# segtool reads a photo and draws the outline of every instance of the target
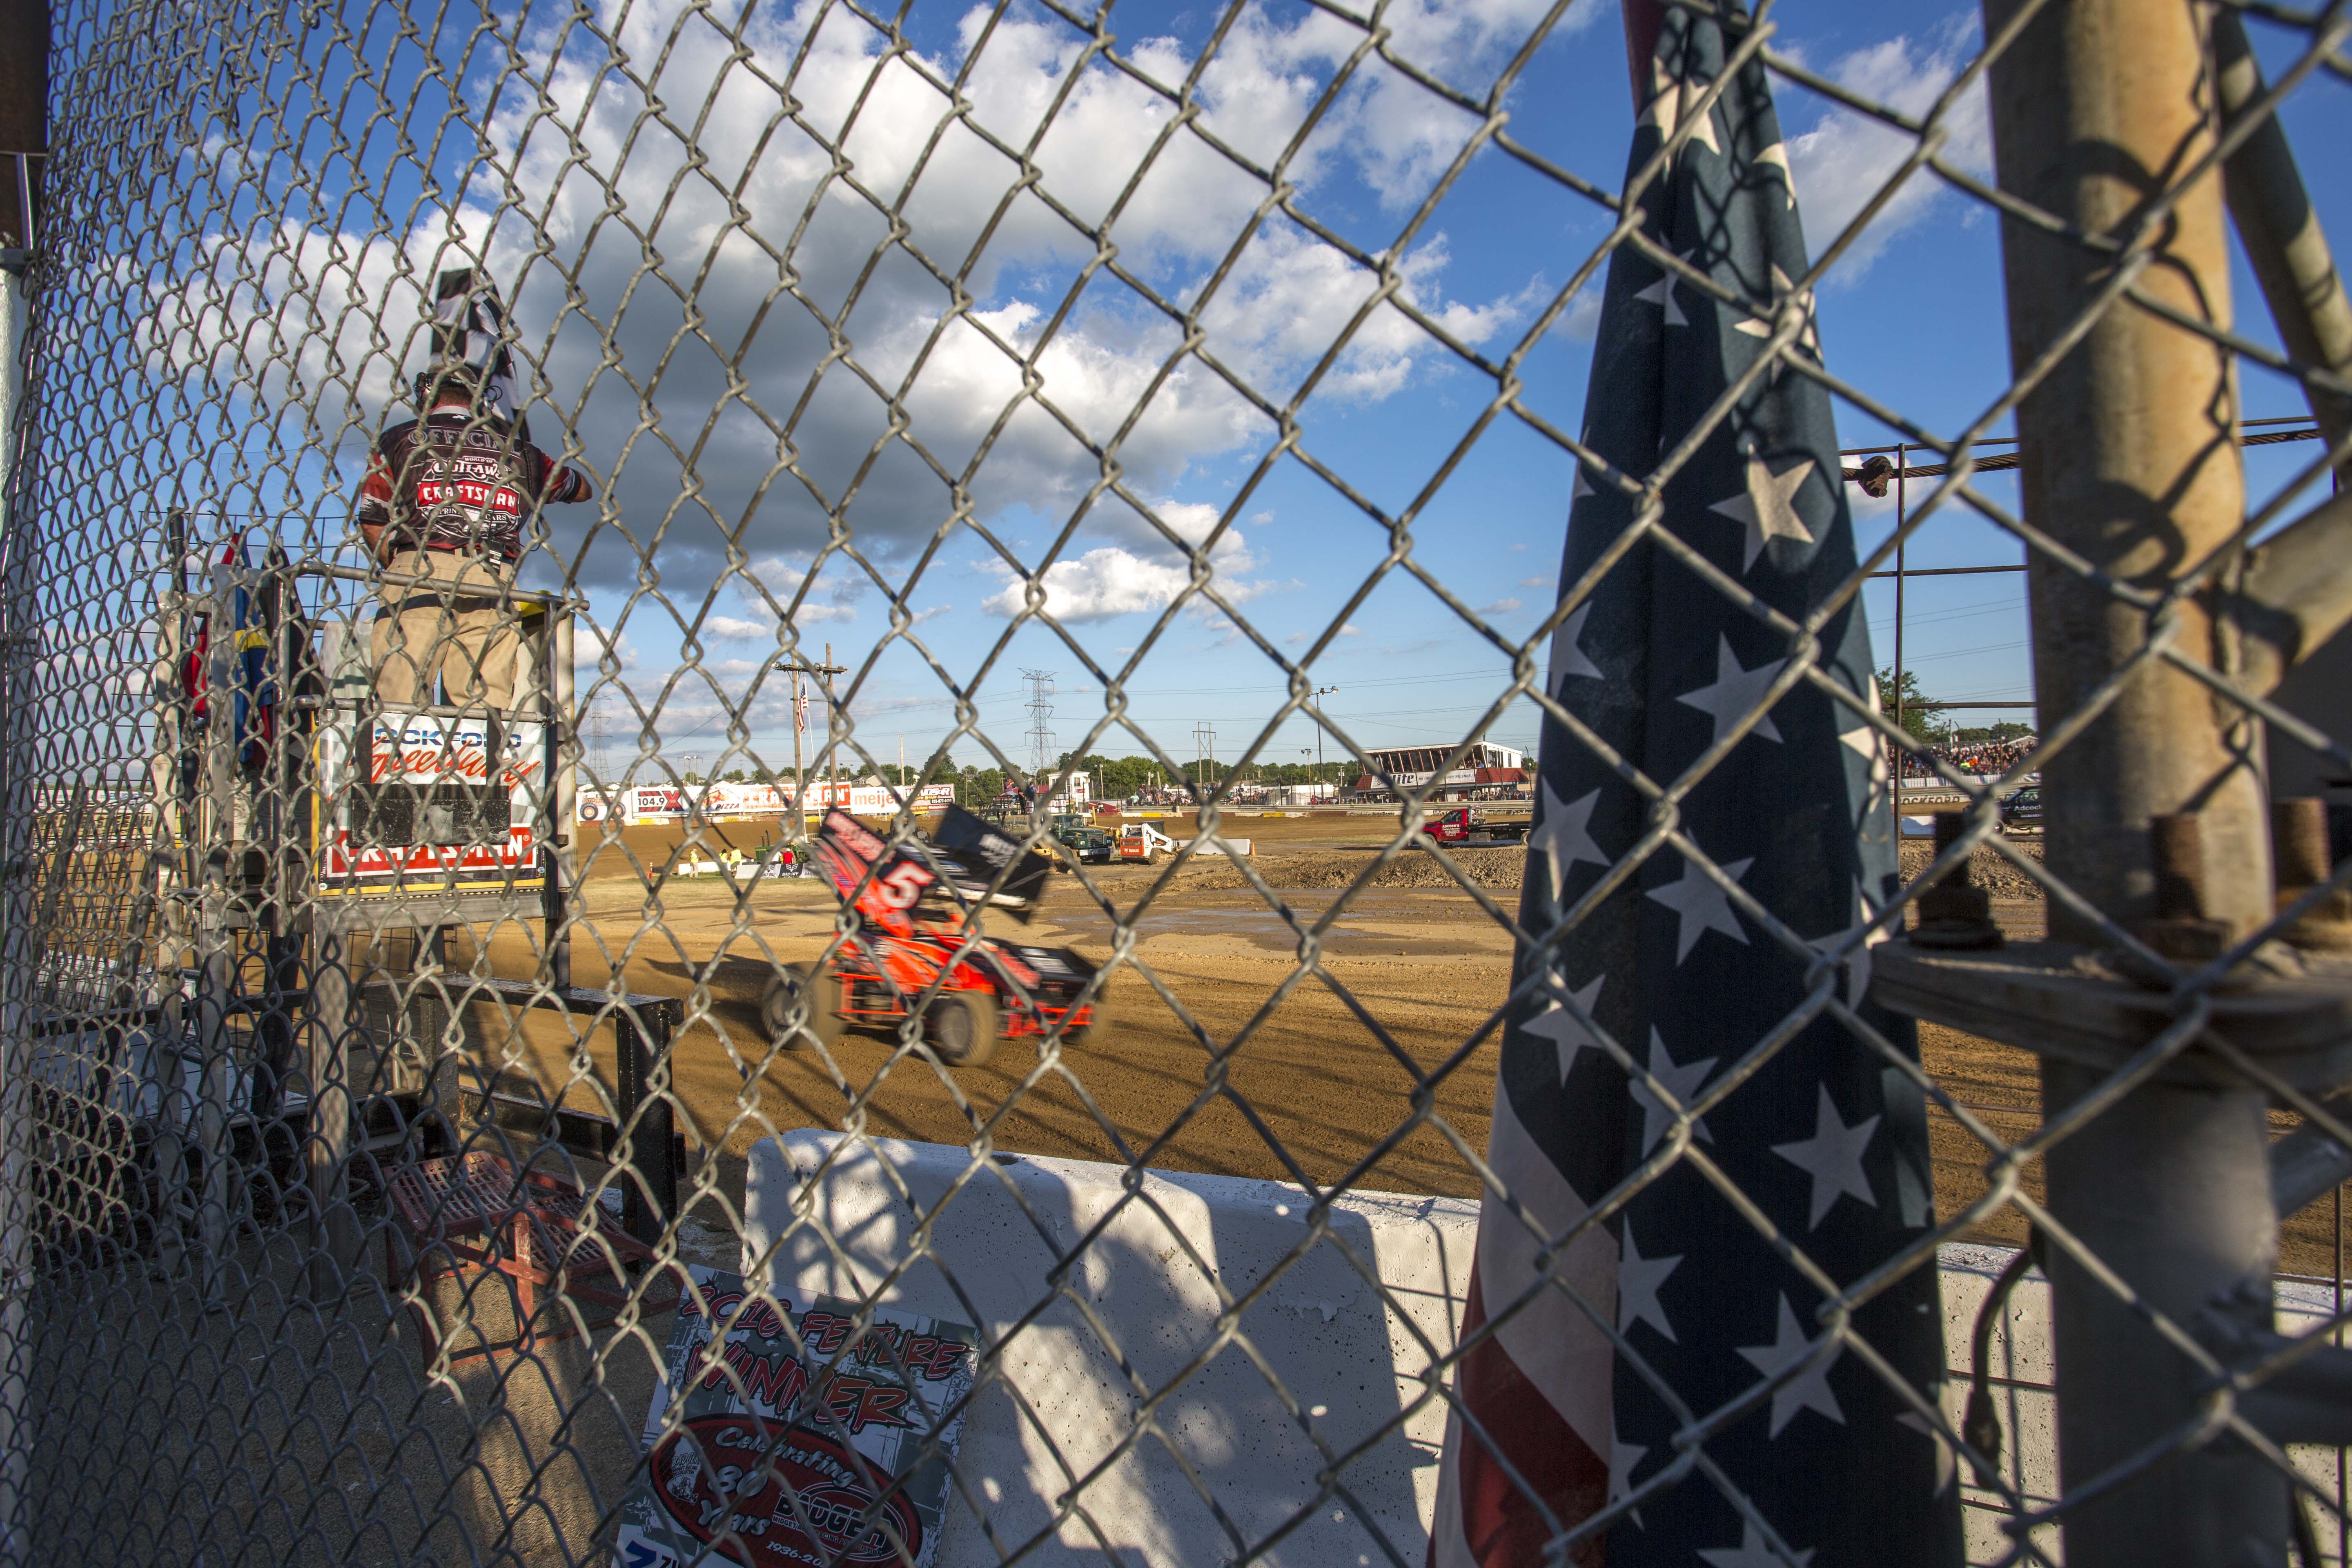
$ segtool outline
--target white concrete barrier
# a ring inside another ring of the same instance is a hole
[[[1004,1343],[1003,1366],[1028,1415],[1000,1386],[977,1399],[962,1430],[958,1465],[1008,1552],[1051,1528],[1031,1561],[1099,1563],[1106,1552],[1138,1568],[1195,1568],[1238,1553],[1168,1448],[1150,1436],[1112,1459],[1142,1400],[1117,1357],[1148,1392],[1163,1388],[1210,1342],[1219,1305],[1210,1274],[1235,1297],[1250,1292],[1305,1236],[1303,1192],[1285,1184],[1154,1171],[1127,1203],[1123,1166],[1008,1155],[974,1175],[934,1223],[931,1260],[918,1261],[883,1297],[887,1302],[977,1327]],[[1348,1452],[1423,1396],[1422,1372],[1454,1343],[1475,1251],[1478,1205],[1468,1200],[1359,1192],[1334,1202],[1332,1233],[1286,1270],[1239,1321],[1336,1454]],[[912,1232],[969,1165],[965,1150],[883,1140],[841,1152],[841,1135],[796,1130],[750,1152],[744,1266],[783,1237],[769,1279],[778,1294],[863,1299],[908,1257]],[[1210,1495],[1253,1545],[1314,1498],[1324,1459],[1243,1350],[1228,1343],[1158,1407],[1162,1429]],[[1351,1500],[1332,1498],[1265,1557],[1274,1564],[1361,1568],[1386,1561],[1370,1523],[1411,1563],[1423,1555],[1444,1420],[1433,1400],[1414,1410],[1339,1473]],[[1990,1375],[2003,1432],[2002,1478],[2033,1507],[2047,1507],[2057,1489],[2048,1283],[2031,1270],[2014,1289],[1991,1338]],[[1940,1250],[1948,1418],[1957,1430],[1966,1406],[1974,1321],[2011,1249],[1955,1243]],[[1954,1458],[1971,1564],[2008,1557],[2007,1502]],[[936,1568],[991,1568],[1001,1559],[962,1502],[952,1500]],[[2283,1279],[2278,1291],[2280,1331],[2308,1331],[2334,1310],[2327,1283]],[[807,1183],[838,1255],[791,1217],[794,1194]],[[1066,1258],[1066,1296],[1013,1333]],[[2294,1450],[2306,1474],[2333,1489],[2334,1450]],[[1078,1498],[1085,1515],[1053,1521],[1071,1482],[1109,1461]],[[1393,1304],[1378,1295],[1355,1263],[1380,1279]],[[2056,1561],[2055,1531],[2042,1531],[2038,1544]]]
[[[2056,1405],[2049,1284],[2038,1268],[2028,1270],[2013,1289],[1990,1339],[1988,1374],[2004,1435],[2000,1468],[2003,1480],[2036,1510],[2049,1507],[2058,1495]],[[1944,1407],[1955,1429],[1960,1426],[1972,1375],[1970,1332],[1994,1279],[2016,1254],[2008,1247],[1955,1244],[1940,1252],[1948,1368]],[[1976,1484],[1971,1469],[1959,1468],[1969,1564],[1989,1564],[2005,1561],[2013,1548],[2002,1526],[2011,1511],[2000,1493]],[[2332,1281],[2282,1278],[2274,1286],[2275,1328],[2288,1336],[2308,1333],[2327,1321],[2336,1310]],[[2336,1449],[2295,1445],[2289,1452],[2301,1471],[2330,1496],[2336,1489]],[[2055,1529],[2036,1531],[2036,1543],[2052,1561],[2060,1561],[2061,1544]],[[2322,1543],[2329,1561],[2342,1561],[2334,1532],[2321,1518]]]
[[[1201,854],[1224,853],[1232,857],[1248,857],[1254,854],[1254,837],[1234,837],[1219,835],[1202,847]],[[1176,841],[1179,850],[1200,841],[1185,839]]]
[[[1155,1172],[1128,1202],[1120,1166],[1020,1155],[985,1168],[954,1197],[932,1233],[938,1264],[919,1261],[884,1300],[1004,1337],[1003,1367],[1029,1415],[1000,1386],[980,1395],[963,1428],[958,1464],[1008,1552],[1050,1528],[1033,1562],[1103,1561],[1189,1568],[1233,1560],[1239,1552],[1166,1446],[1152,1436],[1112,1458],[1143,1396],[1172,1381],[1212,1341],[1220,1304],[1211,1278],[1236,1297],[1253,1290],[1307,1234],[1300,1188],[1242,1179]],[[1333,1204],[1331,1232],[1284,1271],[1238,1321],[1335,1453],[1348,1453],[1424,1394],[1418,1373],[1454,1343],[1474,1254],[1477,1205],[1456,1199],[1357,1192]],[[750,1153],[745,1265],[783,1236],[770,1281],[779,1293],[865,1298],[907,1256],[916,1219],[898,1184],[927,1213],[969,1164],[965,1150],[890,1142],[852,1148],[817,1177],[841,1136],[803,1131],[761,1142]],[[1248,1543],[1261,1541],[1314,1499],[1326,1460],[1239,1344],[1227,1343],[1157,1407],[1161,1431]],[[1339,1473],[1348,1498],[1330,1498],[1263,1560],[1275,1563],[1355,1568],[1389,1560],[1370,1525],[1409,1563],[1423,1557],[1444,1420],[1433,1400],[1396,1424]],[[968,1509],[952,1504],[937,1568],[977,1568],[1001,1561]],[[816,1219],[839,1241],[839,1257],[791,1220],[793,1193],[814,1177]],[[1065,1258],[1066,1295],[1013,1334]],[[1084,1513],[1053,1522],[1070,1479],[1108,1465],[1078,1498]],[[1385,1303],[1359,1268],[1375,1272],[1393,1301]]]

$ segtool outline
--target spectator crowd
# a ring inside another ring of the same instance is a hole
[[[1983,776],[1996,776],[2009,772],[2032,754],[2038,738],[2027,735],[2005,741],[1940,744],[1928,747],[1927,751],[1950,769]],[[1929,778],[1936,776],[1925,758],[1906,752],[1900,760],[1906,778]]]

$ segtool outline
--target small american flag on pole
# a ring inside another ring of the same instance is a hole
[[[794,700],[796,731],[805,733],[807,727],[808,700],[805,693],[797,693]]]
[[[1645,531],[1559,626],[1547,690],[1620,761],[1547,715],[1521,926],[1551,944],[1521,948],[1514,986],[1528,988],[1503,1036],[1487,1160],[1490,1171],[1429,1552],[1431,1568],[1536,1568],[1567,1555],[1585,1568],[1958,1564],[1960,1538],[1952,1452],[1896,1383],[1935,1405],[1943,1363],[1936,1269],[1923,1266],[1853,1310],[1843,1339],[1818,1316],[1826,1296],[1784,1248],[1843,1286],[1923,1238],[1932,1194],[1924,1100],[1916,1083],[1826,1009],[1838,999],[1916,1062],[1911,1026],[1866,1005],[1868,922],[1898,886],[1884,744],[1861,713],[1806,681],[1791,630],[1829,606],[1811,662],[1866,709],[1875,688],[1862,599],[1837,600],[1857,566],[1828,393],[1786,361],[1820,358],[1790,170],[1761,63],[1726,66],[1747,37],[1745,19],[1624,0],[1640,113],[1628,182],[1678,136],[1664,172],[1638,192],[1642,239],[1611,257],[1582,434],[1560,581],[1565,594],[1633,529]],[[1664,546],[1663,534],[1706,561],[1712,577]],[[1843,973],[1817,969],[1822,952],[1843,952]],[[1675,257],[1714,289],[1664,264]]]

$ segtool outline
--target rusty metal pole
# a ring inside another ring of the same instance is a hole
[[[2138,286],[2187,314],[2226,328],[2231,319],[2221,181],[2209,174],[2176,192],[2180,174],[2212,150],[2220,115],[2206,62],[2205,15],[2187,0],[2060,0],[2042,10],[1997,62],[1990,79],[2000,184],[2094,237],[2131,237],[2151,204],[2169,197]],[[2217,345],[2118,299],[2022,403],[2018,415],[2025,518],[2124,580],[2155,590],[2224,541],[2243,518],[2233,365]],[[2183,675],[2150,663],[2093,728],[2043,765],[2047,864],[2126,928],[2177,910],[2178,886],[2159,911],[2150,831],[2157,818],[2194,813],[2195,833],[2172,835],[2200,916],[2241,934],[2269,915],[2272,900],[2260,729]],[[2275,1246],[2262,1095],[2164,1081],[2134,1092],[2051,1152],[2046,1171],[2052,1212],[2151,1305],[2188,1325],[2224,1297],[2266,1325]],[[2284,1562],[2289,1502],[2284,1481],[2244,1447],[2221,1439],[2142,1469],[2064,1514],[2069,1568]],[[2063,1491],[2074,1495],[2190,1419],[2198,1409],[2196,1369],[2083,1268],[2051,1248]],[[2030,575],[2039,702],[2046,718],[2068,715],[2148,640],[2147,616],[2039,557]],[[2006,219],[2002,237],[2013,368],[2023,374],[2068,331],[2123,262],[2118,256]],[[2044,1058],[2044,1110],[2063,1109],[2098,1081],[2098,1073]],[[2181,648],[2224,666],[2211,624],[2194,603],[2182,605]],[[1987,0],[1988,33],[2006,26],[2021,0]],[[2099,942],[2053,907],[2053,938]]]
[[[2225,182],[2229,205],[2250,265],[2268,302],[2282,342],[2294,358],[2309,365],[2352,372],[2352,310],[2315,209],[2311,205],[2283,128],[2272,115],[2247,135],[2226,163]],[[2221,106],[2226,122],[2234,125],[2263,94],[2264,82],[2239,16],[2232,11],[2215,9],[2212,23],[2212,42]],[[2352,430],[2352,399],[2306,385],[2306,398],[2323,435],[2331,445]],[[2352,475],[2352,457],[2337,468],[2338,476]]]

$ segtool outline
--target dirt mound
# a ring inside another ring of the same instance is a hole
[[[1976,885],[2000,898],[2042,897],[2042,889],[2011,861],[1990,847],[1980,847],[1972,855],[1970,868]],[[1900,868],[1906,883],[1923,872],[1934,858],[1932,842],[1923,840],[1906,840],[1901,847]],[[2014,837],[2011,841],[2029,858],[2038,863],[2042,860],[2042,845],[2037,841]]]

